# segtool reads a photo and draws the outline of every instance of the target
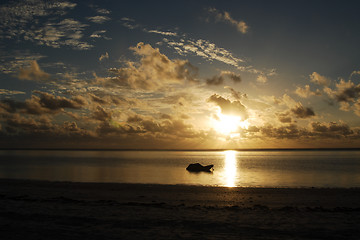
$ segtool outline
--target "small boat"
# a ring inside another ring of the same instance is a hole
[[[187,171],[192,172],[212,172],[213,170],[213,166],[215,165],[210,165],[204,166],[198,163],[194,163],[196,164],[189,164],[189,165],[186,169]]]

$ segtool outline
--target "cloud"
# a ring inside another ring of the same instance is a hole
[[[127,28],[132,30],[137,28],[141,26],[139,24],[135,24],[135,20],[131,18],[126,17],[122,17],[124,18],[121,18],[121,20],[123,23],[122,25]]]
[[[181,34],[171,31],[149,30],[146,28],[142,28],[143,31],[149,33],[154,33],[166,36],[166,38],[163,38],[162,42],[158,42],[159,45],[164,43],[169,47],[173,49],[180,55],[185,56],[189,54],[194,54],[208,61],[218,61],[235,67],[242,72],[246,72],[258,75],[258,81],[262,83],[267,82],[270,77],[276,74],[276,69],[264,69],[260,70],[248,64],[244,59],[237,57],[230,51],[224,48],[220,47],[213,43],[207,40],[201,39],[195,39],[187,38],[187,34]],[[141,27],[142,25],[136,23],[134,19],[126,17],[121,18],[124,27],[131,29],[135,29]],[[227,14],[225,15],[228,17],[231,15]]]
[[[6,124],[7,132],[14,133],[19,132],[17,131],[36,132],[43,132],[48,133],[53,130],[53,124],[52,124],[50,119],[46,117],[42,117],[38,119],[31,118],[27,118],[18,114],[13,114],[15,115],[12,115],[6,119]]]
[[[197,74],[197,68],[192,65],[186,60],[178,60],[180,59],[171,60],[166,56],[160,52],[158,48],[154,48],[148,44],[139,42],[136,47],[132,47],[129,49],[133,50],[136,55],[140,56],[140,63],[127,62],[127,67],[109,69],[109,71],[115,74],[118,78],[106,82],[119,85],[126,85],[134,89],[153,90],[159,89],[169,84],[176,84],[183,83],[186,81],[194,82]]]
[[[224,80],[224,77],[221,75],[217,75],[210,78],[207,78],[206,81],[207,84],[210,85],[219,85],[223,84]]]
[[[255,110],[253,109],[257,109],[263,111],[263,110],[271,107],[270,105],[261,101],[253,99],[249,99],[246,93],[243,94],[240,92],[228,86],[226,86],[223,88],[229,89],[233,98],[237,100],[241,100],[241,103],[246,106],[246,107]]]
[[[109,59],[109,55],[107,51],[106,53],[101,55],[99,58],[99,60],[100,62],[106,59]]]
[[[111,12],[111,11],[107,9],[103,9],[99,8],[98,10],[97,8],[97,13],[102,14],[110,14]]]
[[[51,76],[47,73],[41,70],[36,60],[34,60],[30,62],[30,67],[28,68],[20,68],[20,72],[19,73],[18,78],[22,80],[43,81],[49,79],[50,77]]]
[[[237,57],[231,52],[223,48],[217,46],[213,43],[207,40],[199,39],[198,40],[181,38],[180,40],[164,38],[163,41],[168,47],[172,48],[180,55],[185,56],[189,54],[194,54],[210,62],[214,61],[218,61],[228,65],[232,66],[241,71],[259,75],[258,76],[257,79],[258,82],[263,83],[267,82],[270,77],[276,75],[276,69],[270,69],[260,70],[254,67],[249,65],[244,59]]]
[[[169,115],[162,115],[160,120],[157,120],[151,117],[142,116],[138,115],[135,115],[128,118],[127,123],[134,129],[139,129],[142,133],[153,134],[153,136],[162,137],[167,137],[171,138],[175,137],[186,138],[196,138],[201,136],[201,132],[195,129],[191,124],[187,124],[183,119],[178,119],[173,117]]]
[[[304,129],[299,129],[299,127],[295,124],[290,124],[285,126],[275,127],[269,124],[262,127],[259,127],[259,133],[260,131],[262,137],[266,137],[280,139],[297,139],[308,135],[308,132]]]
[[[257,82],[262,83],[266,83],[268,80],[267,76],[263,74],[259,74],[256,79]]]
[[[310,86],[306,84],[304,88],[298,87],[296,88],[295,93],[299,96],[303,98],[307,98],[311,96],[320,96],[321,94],[320,90],[318,89],[314,92],[310,90]]]
[[[237,100],[235,101],[231,101],[222,97],[222,96],[215,94],[213,94],[207,101],[215,104],[220,107],[221,113],[225,115],[232,115],[241,116],[242,120],[246,120],[248,118],[248,114],[246,108],[241,102]]]
[[[224,83],[225,79],[225,78],[229,78],[231,80],[235,83],[237,83],[241,82],[241,78],[240,75],[234,73],[230,71],[223,71],[219,74],[221,75],[217,75],[210,78],[206,79],[206,83],[209,85],[220,85]]]
[[[239,92],[232,88],[228,86],[226,86],[223,88],[229,89],[232,95],[236,100],[240,100],[242,99],[244,95],[243,95]]]
[[[105,30],[100,30],[98,31],[94,31],[90,36],[90,38],[98,38],[98,39],[102,38],[106,40],[110,40],[112,39],[104,35],[107,31]]]
[[[345,137],[354,133],[347,124],[346,124],[342,122],[338,123],[334,122],[327,123],[313,122],[311,124],[313,132],[323,137],[327,137],[336,138]]]
[[[273,97],[273,100],[275,104],[285,105],[289,107],[290,108],[296,107],[297,103],[293,98],[292,99],[289,95],[285,94],[283,96],[279,98]]]
[[[282,114],[278,114],[278,118],[281,123],[291,123],[292,121],[291,115],[290,117],[288,113],[280,113]]]
[[[351,102],[355,101],[355,99],[359,98],[360,94],[360,84],[357,85],[355,84],[350,80],[347,81],[347,82],[342,79],[341,79],[339,83],[336,84],[337,90],[335,93],[336,99],[337,101],[342,102]]]
[[[4,89],[0,89],[0,95],[9,95],[7,96],[11,95],[24,94],[26,93],[22,91],[10,90]]]
[[[297,105],[293,108],[289,110],[298,118],[307,118],[315,116],[315,114],[313,110],[311,108],[307,107],[303,107],[301,103],[297,103]]]
[[[100,24],[104,23],[105,22],[110,20],[110,18],[106,16],[102,16],[98,15],[98,16],[87,17],[88,20],[95,23]]]
[[[173,32],[169,32],[154,30],[145,30],[149,33],[154,33],[166,36],[177,36],[177,33]]]
[[[122,21],[126,21],[135,22],[135,20],[131,18],[126,17],[122,17],[121,19]]]
[[[230,71],[222,71],[221,74],[227,76],[235,83],[240,83],[242,80],[240,75],[232,72]]]
[[[245,61],[236,57],[229,51],[223,48],[218,47],[213,43],[209,41],[201,39],[197,40],[188,39],[188,40],[183,39],[179,41],[170,40],[165,38],[164,41],[168,46],[173,48],[181,55],[189,53],[193,53],[207,60],[211,61],[216,60],[236,67],[240,65],[238,64]]]
[[[353,71],[350,76],[350,79],[354,76],[360,75],[360,71]]]
[[[97,120],[102,121],[106,121],[110,120],[112,116],[111,112],[107,112],[105,109],[100,106],[97,106],[96,110],[93,113],[92,117]]]
[[[22,113],[35,115],[48,114],[55,114],[61,112],[65,108],[75,109],[79,109],[86,105],[86,101],[83,97],[79,96],[73,97],[72,99],[64,98],[66,97],[55,96],[46,92],[34,91],[34,93],[40,96],[32,95],[30,99],[25,100],[24,102],[7,99],[0,101],[0,108],[4,109],[7,113],[14,113],[18,112]]]
[[[249,26],[243,21],[238,21],[232,18],[229,12],[225,11],[222,12],[214,8],[211,8],[207,10],[210,14],[214,15],[217,21],[220,21],[225,22],[232,25],[236,27],[238,31],[244,34],[248,32]]]
[[[353,106],[354,112],[356,115],[360,117],[360,99],[358,99],[354,104]]]
[[[313,82],[319,85],[328,86],[330,82],[331,81],[327,78],[323,76],[316,72],[313,72],[310,76],[309,74],[311,82]]]
[[[74,49],[85,50],[92,48],[94,46],[82,40],[84,30],[89,26],[81,23],[77,20],[70,18],[63,19],[63,16],[66,16],[68,12],[74,8],[77,4],[68,2],[56,1],[47,2],[39,0],[34,0],[30,2],[26,1],[11,2],[10,4],[2,5],[0,9],[0,26],[1,38],[31,41],[32,42],[38,45],[43,45],[55,48],[58,48],[62,46],[67,46]]]
[[[325,94],[326,93],[330,99],[335,101],[340,104],[339,105],[339,109],[343,111],[348,111],[353,110],[354,113],[359,116],[360,89],[360,84],[355,84],[351,79],[347,81],[343,80],[345,79],[340,79],[335,85],[335,89],[325,86],[323,90]],[[334,103],[332,100],[329,104],[333,105]]]
[[[22,68],[27,67],[31,61],[35,60],[38,61],[41,59],[47,57],[38,53],[33,53],[28,50],[23,51],[19,51],[15,50],[7,52],[8,53],[0,51],[0,70],[2,73],[9,74],[13,74],[18,73],[19,69]]]
[[[33,115],[29,116],[24,116],[17,113],[6,116],[5,122],[5,131],[4,137],[9,140],[14,139],[16,143],[16,146],[20,146],[18,144],[24,143],[23,147],[31,147],[34,142],[38,142],[42,143],[37,147],[46,146],[50,143],[55,143],[54,147],[58,147],[60,142],[65,142],[63,141],[70,142],[80,144],[79,139],[83,141],[95,137],[95,135],[92,131],[83,129],[78,127],[76,122],[65,121],[61,124],[54,123],[52,118],[48,116],[44,115],[36,116]]]
[[[330,123],[322,122],[312,122],[309,126],[309,128],[301,127],[296,124],[286,121],[283,123],[290,123],[285,125],[277,127],[270,124],[267,124],[263,126],[249,126],[249,128],[243,130],[243,133],[248,139],[253,138],[258,138],[265,139],[263,138],[278,139],[295,139],[299,141],[304,140],[309,142],[316,141],[320,141],[324,139],[359,139],[360,136],[358,131],[351,129],[346,123],[342,122],[328,122]]]

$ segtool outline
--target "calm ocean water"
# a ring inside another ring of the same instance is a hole
[[[360,151],[43,151],[18,151],[1,150],[0,155],[0,178],[90,182],[146,183],[157,184],[187,184],[194,185],[260,187],[360,187]],[[205,165],[214,164],[214,173],[190,173],[185,170],[188,164],[198,162]]]

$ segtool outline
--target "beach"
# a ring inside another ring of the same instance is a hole
[[[235,188],[177,185],[126,184],[112,183],[85,183],[38,181],[0,179],[0,230],[3,239],[360,239],[360,188]]]

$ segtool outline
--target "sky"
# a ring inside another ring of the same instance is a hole
[[[0,145],[4,148],[100,148],[123,149],[228,149],[263,148],[351,148],[360,146],[360,18],[358,1],[132,1],[59,1],[25,0],[21,1],[2,1],[0,11]]]

